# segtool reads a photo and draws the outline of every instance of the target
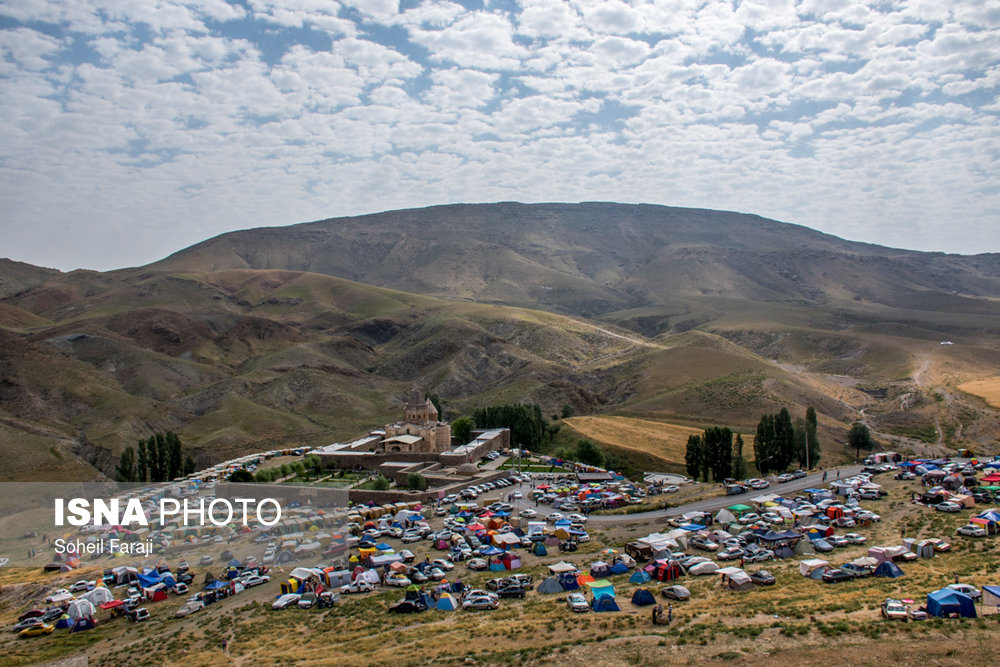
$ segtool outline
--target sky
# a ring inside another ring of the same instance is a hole
[[[766,0],[730,1],[510,0],[3,0],[0,4],[0,256],[61,269],[139,266],[226,231],[414,207],[461,202],[636,202],[749,212],[848,238],[903,248],[961,253],[1000,252],[1000,3],[947,0]]]

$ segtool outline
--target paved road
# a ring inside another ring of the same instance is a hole
[[[724,496],[696,501],[665,509],[627,515],[590,515],[588,525],[601,524],[626,524],[647,522],[655,523],[693,511],[714,512],[719,509],[740,503],[757,495],[768,494],[787,495],[808,488],[824,488],[832,481],[838,478],[836,470],[828,470],[827,482],[823,482],[823,472],[815,472],[803,478],[784,483],[772,484],[769,488],[757,491],[751,490],[747,493],[733,496]],[[512,503],[515,507],[515,513],[529,507],[539,512],[540,516],[544,516],[555,510],[547,505],[536,505],[531,499],[532,485],[524,483],[503,489],[502,498],[506,499],[511,492],[518,489],[525,497]],[[862,470],[863,465],[853,465],[839,468],[840,478],[850,477]],[[656,497],[667,501],[671,497],[668,495]]]

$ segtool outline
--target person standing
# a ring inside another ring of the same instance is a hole
[[[672,603],[668,603],[667,618],[668,616],[668,623],[672,621]]]

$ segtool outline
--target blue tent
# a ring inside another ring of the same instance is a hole
[[[612,595],[601,595],[596,597],[592,603],[592,609],[596,612],[608,612],[621,611]]]
[[[227,584],[218,580],[216,580],[204,586],[204,590],[215,590],[223,588],[227,586]]]
[[[975,618],[976,614],[974,603],[971,597],[951,589],[945,588],[928,594],[926,607],[928,615],[939,617],[951,614],[957,614],[962,617]]]
[[[656,602],[655,598],[649,590],[645,588],[638,588],[632,596],[631,603],[636,606],[646,606],[655,604]]]
[[[436,610],[443,610],[447,611],[451,610],[455,610],[459,607],[456,599],[450,595],[442,595],[438,600],[436,606]]]
[[[161,582],[160,574],[154,570],[147,573],[136,575],[142,588],[149,588]]]
[[[905,576],[905,574],[893,561],[883,561],[876,569],[873,574],[876,576],[894,578]]]
[[[643,584],[647,582],[651,579],[650,575],[645,570],[641,569],[637,569],[631,576],[629,579],[629,583],[639,584]]]
[[[375,548],[379,550],[380,551],[388,551],[392,550],[392,546],[387,543],[383,542],[382,542],[375,545]]]
[[[506,570],[505,566],[500,562],[493,562],[489,567],[489,571],[495,571],[500,572]]]
[[[707,529],[705,525],[690,523],[686,524],[680,526],[681,529],[693,532]]]
[[[597,561],[591,565],[590,571],[590,575],[596,579],[604,578],[610,574],[611,568],[605,561]]]
[[[546,547],[542,541],[538,541],[534,543],[532,549],[532,553],[537,556],[547,556],[548,554]]]
[[[481,555],[486,556],[490,556],[499,555],[505,553],[504,550],[492,545],[490,545],[481,551]]]
[[[610,570],[612,574],[624,574],[629,571],[629,567],[620,561],[612,565],[611,570]]]
[[[576,590],[580,588],[576,575],[571,573],[565,573],[559,576],[559,582],[565,591]]]

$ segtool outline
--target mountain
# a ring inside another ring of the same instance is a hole
[[[0,298],[6,297],[43,282],[60,274],[58,270],[39,267],[5,258],[0,258]]]
[[[503,204],[436,207],[229,233],[201,243],[148,266],[111,272],[78,271],[62,274],[15,263],[0,264],[0,276],[19,287],[0,301],[0,478],[29,479],[43,469],[46,478],[77,479],[109,474],[121,449],[158,430],[175,430],[202,465],[259,449],[296,444],[318,445],[356,435],[396,417],[403,397],[413,385],[440,396],[452,417],[493,402],[537,401],[549,415],[569,404],[579,415],[615,415],[697,427],[724,424],[751,434],[760,415],[787,407],[797,416],[815,406],[827,458],[840,457],[847,426],[863,418],[887,445],[920,454],[957,446],[993,447],[1000,411],[957,388],[966,380],[1000,376],[1000,255],[959,256],[908,251],[850,242],[805,228],[735,213],[620,204]],[[654,452],[641,465],[678,466],[675,455]],[[630,456],[629,442],[602,440],[603,445]],[[576,437],[570,420],[558,436],[567,445]]]

